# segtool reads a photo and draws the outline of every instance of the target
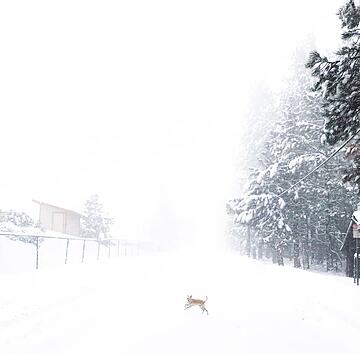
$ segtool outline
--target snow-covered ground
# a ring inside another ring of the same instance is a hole
[[[170,255],[155,253],[147,255],[134,256],[83,264],[76,264],[21,273],[0,275],[1,288],[0,299],[0,352],[4,354],[34,354],[125,353],[187,354],[236,353],[292,353],[356,353],[356,344],[360,323],[357,307],[360,291],[348,278],[331,276],[265,264],[231,254],[216,254]],[[208,296],[207,307],[210,315],[202,315],[200,308],[184,309],[186,294],[201,298]]]

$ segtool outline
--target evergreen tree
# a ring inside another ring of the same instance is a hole
[[[105,216],[107,215],[103,211],[103,207],[99,200],[99,195],[91,195],[89,199],[85,203],[85,209],[84,213],[86,217],[82,219],[81,235],[84,236],[82,237],[99,239],[104,238],[109,238],[110,227],[113,223],[113,219]]]
[[[331,60],[315,51],[311,53],[307,65],[307,67],[312,69],[312,74],[316,79],[314,90],[322,93],[322,115],[325,121],[323,140],[332,145],[345,140],[354,135],[360,128],[360,30],[359,26],[360,18],[360,8],[356,6],[353,0],[348,0],[345,5],[341,7],[338,13],[343,30],[342,36],[343,44],[335,53],[335,57]],[[353,180],[360,187],[360,155],[357,149],[352,146],[348,151],[348,155],[353,157],[353,164],[347,168],[343,178],[345,182]],[[355,145],[359,144],[358,137]]]
[[[239,132],[239,141],[251,141],[251,144],[242,144],[239,146],[238,163],[239,166],[244,166],[240,171],[241,179],[244,182],[249,176],[251,168],[258,168],[260,163],[258,157],[261,153],[269,132],[270,132],[275,120],[274,113],[273,115],[275,105],[274,96],[270,89],[262,83],[256,86],[250,96],[249,101],[248,108],[242,117],[244,129]]]

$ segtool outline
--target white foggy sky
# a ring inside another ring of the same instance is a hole
[[[241,128],[241,114],[249,91],[261,79],[276,86],[297,43],[314,33],[319,47],[325,50],[338,40],[339,24],[335,14],[342,1],[329,0],[292,2],[283,0],[247,2],[233,1],[31,1],[1,1],[0,10],[0,82],[1,150],[0,208],[28,208],[28,203],[33,197],[59,204],[80,205],[92,193],[98,193],[110,214],[117,219],[116,232],[131,237],[130,233],[144,235],[164,224],[165,234],[172,228],[163,219],[173,220],[172,224],[180,232],[192,232],[206,221],[206,228],[216,230],[216,219],[222,218],[223,202],[232,195],[234,158],[239,144],[248,143],[236,141],[236,134]]]

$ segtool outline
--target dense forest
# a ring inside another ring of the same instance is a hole
[[[295,55],[286,86],[279,95],[272,94],[270,90],[259,90],[264,96],[247,117],[252,130],[243,160],[249,170],[247,181],[241,196],[227,202],[227,213],[231,215],[230,232],[232,243],[242,252],[259,259],[266,257],[283,266],[285,260],[290,260],[294,267],[308,269],[312,267],[333,271],[345,270],[344,258],[341,249],[352,215],[359,202],[360,168],[359,114],[360,104],[360,8],[351,0],[339,9],[338,14],[342,28],[342,46],[329,58],[307,48],[299,49]],[[329,161],[292,189],[286,191],[332,155]]]

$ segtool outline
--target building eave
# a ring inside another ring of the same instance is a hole
[[[79,212],[72,209],[61,207],[54,204],[49,203],[40,201],[33,199],[32,201],[37,204],[41,205],[45,205],[60,209],[65,211],[68,212],[75,214],[82,218],[83,218],[87,217],[83,214]]]

